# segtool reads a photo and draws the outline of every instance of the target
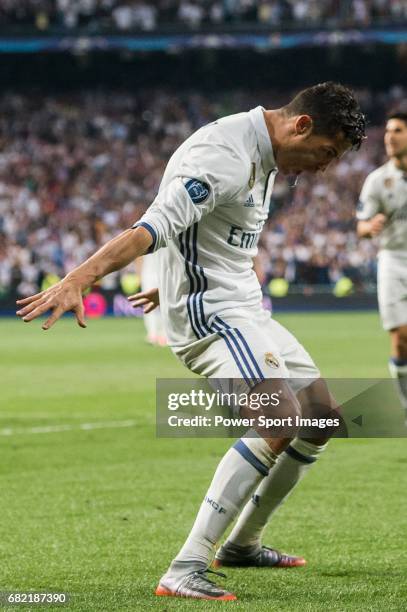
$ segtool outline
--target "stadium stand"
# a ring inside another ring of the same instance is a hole
[[[158,0],[153,3],[142,0],[18,0],[2,0],[0,4],[0,27],[3,31],[11,26],[30,26],[39,31],[45,31],[56,28],[70,30],[77,28],[82,28],[92,32],[113,29],[121,31],[139,30],[150,31],[170,25],[195,29],[204,26],[257,24],[267,26],[320,27],[367,27],[373,24],[397,24],[407,18],[407,4],[401,0],[329,0],[322,2],[311,0],[184,0]]]
[[[168,158],[183,139],[193,130],[217,117],[271,101],[270,106],[276,106],[287,98],[280,93],[266,92],[234,92],[232,105],[230,94],[212,96],[194,93],[176,94],[160,89],[135,93],[85,91],[54,96],[6,94],[0,98],[0,288],[23,294],[35,293],[47,273],[62,276],[111,237],[137,220],[154,198]],[[382,126],[385,111],[401,104],[406,92],[397,87],[381,95],[362,90],[359,95],[370,118],[375,118],[378,126],[370,125],[368,140],[359,152],[349,154],[326,172],[323,178],[303,176],[293,191],[281,177],[274,192],[270,217],[261,240],[259,257],[265,281],[283,277],[294,286],[331,286],[345,274],[362,290],[375,282],[375,242],[356,240],[354,214],[360,188],[366,175],[383,160]],[[115,288],[119,279],[114,274],[104,281],[106,288]]]

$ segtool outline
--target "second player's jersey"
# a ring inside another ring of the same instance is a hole
[[[380,235],[380,249],[399,253],[407,256],[407,175],[390,160],[367,176],[361,194],[357,214],[358,220],[367,220],[379,213],[386,215],[387,221],[383,230]]]
[[[141,224],[152,233],[154,242],[151,251],[167,245],[158,253],[160,302],[170,346],[182,348],[217,331],[216,316],[228,309],[241,309],[249,313],[261,305],[262,296],[260,287],[253,269],[253,258],[257,252],[257,242],[268,213],[270,197],[276,172],[273,151],[262,108],[258,107],[248,112],[223,118],[198,130],[179,147],[168,162],[156,199],[136,226]]]

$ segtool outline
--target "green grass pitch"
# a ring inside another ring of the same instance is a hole
[[[63,591],[71,593],[71,602],[65,609],[81,611],[209,610],[218,609],[301,612],[406,610],[407,464],[406,440],[336,440],[270,524],[265,543],[307,557],[308,567],[291,570],[228,570],[225,585],[239,595],[239,601],[230,603],[159,599],[153,595],[158,579],[183,542],[217,463],[231,440],[181,440],[155,439],[154,378],[182,376],[187,373],[168,350],[146,346],[142,322],[133,320],[90,321],[87,331],[79,329],[72,320],[65,319],[45,334],[37,321],[28,325],[8,319],[0,320],[1,354],[0,467],[1,512],[0,533],[0,591]],[[326,376],[387,377],[388,341],[374,313],[284,315],[277,317],[306,345]],[[135,426],[86,430],[80,424],[135,419]],[[31,427],[70,426],[66,430],[32,434]],[[40,606],[17,608],[35,610]]]

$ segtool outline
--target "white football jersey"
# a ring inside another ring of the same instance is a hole
[[[257,252],[257,243],[264,223],[268,216],[270,197],[277,169],[262,107],[247,112],[225,117],[198,130],[175,151],[166,168],[156,199],[135,226],[144,226],[153,236],[152,252],[166,245],[159,253],[159,286],[161,307],[170,346],[182,348],[217,331],[212,320],[216,315],[228,309],[257,310],[262,300],[261,289],[253,268],[253,258]]]
[[[368,175],[363,186],[357,211],[357,220],[368,220],[380,212],[387,216],[387,222],[379,238],[380,249],[402,254],[407,254],[407,176],[391,160]]]

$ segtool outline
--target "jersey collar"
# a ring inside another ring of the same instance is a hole
[[[392,159],[391,158],[388,162],[389,165],[393,170],[395,172],[404,178],[404,175],[405,177],[407,173],[396,165],[395,161]]]
[[[277,169],[271,141],[266,124],[263,111],[266,110],[261,106],[259,106],[249,111],[249,115],[255,130],[262,162],[262,167],[266,175],[273,169]]]

